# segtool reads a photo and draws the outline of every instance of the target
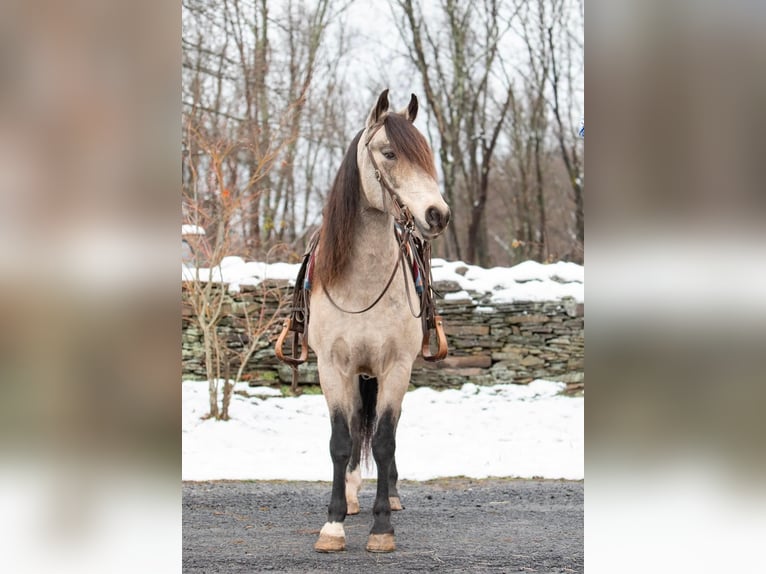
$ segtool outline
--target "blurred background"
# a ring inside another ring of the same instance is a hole
[[[585,93],[577,83],[579,34],[569,38],[561,21],[582,18],[582,6],[552,2],[384,3],[281,2],[184,4],[83,2],[5,2],[0,27],[0,408],[0,526],[13,572],[178,571],[181,558],[178,227],[235,199],[248,209],[233,222],[244,230],[238,254],[257,258],[281,242],[285,258],[298,251],[315,218],[330,173],[379,89],[390,86],[394,107],[404,106],[411,91],[419,95],[423,115],[418,124],[434,145],[442,183],[462,213],[440,254],[486,265],[515,263],[520,258],[582,260],[583,140],[576,139]],[[589,402],[586,417],[586,571],[752,571],[760,563],[759,542],[764,539],[764,330],[766,326],[765,203],[760,139],[766,125],[763,33],[766,9],[754,2],[601,2],[587,3],[589,193],[587,226]],[[455,59],[460,43],[473,49],[462,68]],[[267,62],[254,57],[253,42],[265,42]],[[552,82],[554,62],[561,85],[557,104]],[[464,16],[450,21],[449,6]]]
[[[181,9],[165,2],[3,2],[0,26],[0,343],[0,532],[5,560],[3,569],[14,572],[167,572],[180,568],[180,450],[178,222]]]
[[[589,393],[586,417],[586,571],[655,572],[747,571],[760,562],[755,550],[766,532],[764,479],[766,376],[763,364],[766,348],[766,197],[762,174],[764,112],[766,47],[761,31],[766,20],[764,5],[750,2],[600,2],[588,2],[586,31],[588,148],[590,153],[587,234],[588,320],[586,329]]]

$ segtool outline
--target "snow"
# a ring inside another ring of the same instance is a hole
[[[264,262],[246,262],[243,258],[236,256],[223,257],[219,266],[212,268],[198,268],[182,265],[182,280],[187,281],[195,280],[197,274],[199,274],[199,280],[204,282],[210,280],[229,284],[229,291],[234,292],[239,291],[240,285],[257,285],[266,280],[287,280],[293,286],[301,265],[278,262],[269,264]]]
[[[445,294],[443,298],[447,301],[465,301],[463,300],[471,301],[472,299],[469,293],[463,289],[459,291]]]
[[[452,476],[485,477],[493,476],[583,479],[584,398],[562,395],[563,383],[538,380],[526,385],[506,384],[482,387],[468,383],[458,390],[436,391],[427,387],[406,393],[397,436],[397,465],[400,478],[418,480]],[[276,397],[274,388],[238,386],[232,398],[229,421],[201,420],[208,407],[208,382],[188,381],[182,383],[183,480],[241,479],[332,480],[332,465],[329,454],[330,422],[323,395],[305,395],[298,397]],[[374,462],[363,470],[363,477],[375,477]]]
[[[464,263],[460,261],[452,262],[436,258],[432,260],[433,281],[453,281],[459,284],[463,291],[454,294],[454,298],[465,299],[465,292],[491,293],[493,303],[504,303],[522,300],[527,301],[549,301],[558,300],[564,297],[572,297],[579,302],[584,302],[584,267],[575,263],[563,262],[544,264],[533,261],[525,261],[511,267],[496,267],[488,269]]]
[[[181,232],[182,236],[185,235],[206,235],[204,228],[197,225],[191,224],[182,224]]]
[[[544,264],[532,261],[526,261],[511,267],[496,267],[487,269],[457,261],[452,261],[436,258],[432,260],[433,281],[454,281],[461,287],[459,292],[445,294],[445,300],[472,300],[472,293],[489,294],[492,303],[508,303],[516,301],[556,301],[568,296],[579,302],[584,302],[584,266],[569,262]],[[218,268],[197,270],[188,267],[182,267],[182,279],[187,280],[193,279],[196,271],[203,281],[210,279],[228,284],[231,291],[238,291],[240,285],[256,285],[266,279],[284,279],[293,284],[301,264],[247,262],[239,256],[225,257]]]

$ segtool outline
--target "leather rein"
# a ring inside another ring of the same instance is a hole
[[[387,191],[394,207],[394,218],[401,231],[397,236],[399,252],[388,280],[380,294],[367,306],[360,310],[347,310],[335,302],[327,290],[323,291],[331,304],[340,311],[349,314],[361,314],[370,310],[380,302],[391,286],[400,265],[403,272],[404,286],[410,311],[414,317],[421,319],[423,332],[421,354],[426,361],[433,362],[443,360],[447,355],[448,347],[441,316],[436,314],[431,269],[431,248],[430,241],[421,239],[414,235],[415,226],[413,217],[408,208],[402,204],[398,195],[385,178],[374,157],[370,145],[371,140],[383,124],[379,122],[370,132],[365,141],[365,146],[377,180],[381,187],[384,206],[386,202],[385,195]],[[275,352],[278,359],[290,365],[293,369],[292,386],[293,394],[297,389],[297,367],[308,359],[308,347],[305,336],[309,318],[309,302],[304,292],[303,285],[308,260],[316,246],[318,237],[316,233],[309,243],[296,283],[293,295],[293,306],[291,316],[286,321],[276,343]],[[407,277],[407,256],[409,252],[418,268],[423,279],[423,287],[420,297],[420,311],[416,312],[413,307]],[[294,335],[292,343],[292,356],[285,356],[283,350],[284,339],[291,330]],[[437,348],[435,353],[431,353],[430,331],[435,331]],[[301,348],[300,356],[297,353],[299,343]]]

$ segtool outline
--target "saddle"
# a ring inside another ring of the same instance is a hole
[[[447,356],[448,348],[442,317],[436,314],[434,298],[438,293],[432,288],[430,242],[422,240],[397,225],[395,231],[407,261],[420,302],[420,313],[415,316],[421,319],[423,334],[421,353],[424,359],[429,362],[441,361]],[[308,346],[305,336],[310,317],[310,295],[314,261],[319,240],[318,230],[311,238],[303,257],[293,290],[290,316],[286,320],[275,346],[275,354],[279,360],[289,365],[293,369],[291,389],[294,395],[297,390],[297,368],[308,359]],[[286,356],[283,350],[285,340],[289,333],[293,333],[291,354]],[[390,286],[396,270],[396,266],[391,278],[381,294],[372,304],[361,312],[369,310],[381,299]],[[431,352],[431,331],[436,333],[436,352]]]

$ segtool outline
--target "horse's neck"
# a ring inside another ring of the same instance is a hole
[[[357,226],[356,233],[353,241],[351,265],[357,273],[361,272],[370,280],[374,280],[379,276],[386,280],[391,272],[391,267],[398,254],[398,248],[394,233],[394,222],[393,217],[386,213],[371,209],[366,209],[360,214],[361,220]]]

